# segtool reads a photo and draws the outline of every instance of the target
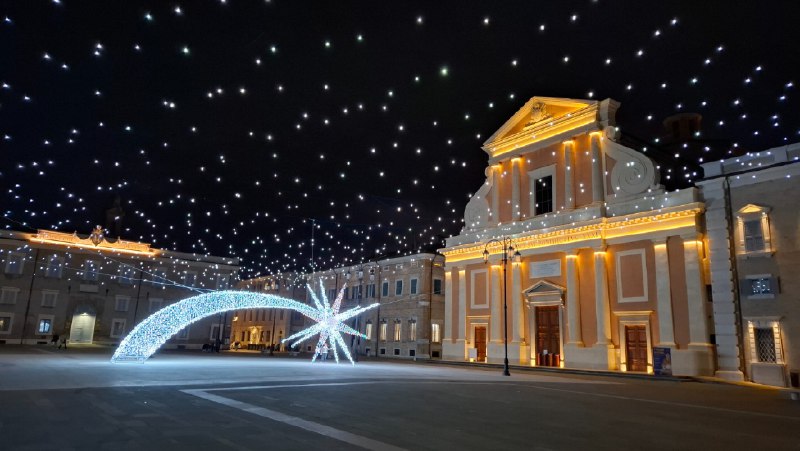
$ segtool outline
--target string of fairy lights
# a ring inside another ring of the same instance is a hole
[[[626,116],[620,125],[638,138],[633,147],[657,159],[664,183],[673,189],[692,185],[701,176],[697,164],[797,140],[800,130],[794,99],[793,53],[783,44],[754,36],[739,38],[741,26],[702,7],[590,0],[546,9],[523,1],[490,10],[484,5],[426,5],[420,10],[393,4],[388,15],[355,11],[338,14],[335,30],[292,22],[300,6],[278,1],[115,5],[105,17],[94,17],[91,3],[60,0],[43,7],[17,3],[0,8],[0,152],[6,157],[0,172],[7,229],[36,228],[89,233],[112,195],[120,195],[124,212],[122,237],[167,249],[239,258],[244,278],[353,264],[388,255],[403,255],[441,247],[443,238],[460,232],[465,203],[482,182],[486,156],[479,148],[497,127],[532,95],[621,100]],[[706,127],[686,142],[669,142],[659,124],[667,114],[701,112]],[[310,16],[332,17],[332,11],[318,5]],[[553,217],[546,215],[530,227],[546,227]],[[768,4],[752,15],[772,13]],[[792,20],[788,12],[770,21]],[[314,260],[309,263],[314,229]],[[249,29],[250,17],[261,25]],[[82,269],[66,266],[75,275]]]

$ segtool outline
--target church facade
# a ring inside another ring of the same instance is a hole
[[[459,235],[449,238],[441,251],[445,256],[445,327],[442,347],[444,360],[502,363],[507,351],[510,364],[640,372],[669,371],[676,375],[713,375],[712,326],[701,223],[704,210],[695,187],[666,193],[663,189],[657,164],[644,153],[621,145],[614,115],[620,104],[610,99],[599,101],[591,100],[533,97],[482,145],[488,156],[485,182],[472,197],[465,210],[465,225]]]

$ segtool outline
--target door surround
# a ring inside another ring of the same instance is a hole
[[[645,311],[614,311],[613,313],[618,319],[618,327],[617,331],[619,339],[620,370],[625,372],[628,371],[627,366],[627,339],[625,331],[625,326],[645,326],[646,339],[647,343],[647,374],[653,374],[653,364],[652,341],[650,319],[653,313],[652,309]]]
[[[559,334],[559,348],[558,352],[560,356],[559,367],[563,367],[565,359],[564,352],[564,314],[565,288],[561,286],[545,280],[541,280],[522,292],[525,299],[525,304],[528,309],[528,331],[527,336],[530,337],[530,353],[529,357],[531,366],[536,366],[536,357],[538,353],[536,336],[537,330],[537,324],[535,307],[556,306],[560,307],[558,312]]]

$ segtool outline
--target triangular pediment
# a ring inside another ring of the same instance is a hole
[[[540,280],[524,291],[523,294],[526,296],[532,296],[548,294],[553,294],[557,293],[560,294],[564,292],[565,288],[559,285],[553,283],[546,280]]]
[[[770,208],[768,207],[762,206],[755,204],[747,204],[737,211],[740,214],[747,214],[762,213],[769,212]]]
[[[535,129],[539,129],[581,110],[599,104],[596,100],[562,98],[543,97],[535,96],[529,100],[484,143],[484,147],[489,147],[516,135]]]

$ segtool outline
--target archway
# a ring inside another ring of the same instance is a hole
[[[343,287],[335,301],[330,305],[323,290],[321,303],[309,286],[310,293],[314,301],[314,307],[289,299],[273,295],[242,291],[222,291],[203,294],[188,298],[159,310],[137,325],[122,341],[112,357],[111,362],[130,360],[144,361],[157,351],[168,339],[187,326],[203,318],[227,311],[249,309],[277,308],[295,310],[318,323],[282,341],[297,340],[293,346],[319,333],[321,342],[331,339],[340,345],[347,356],[350,357],[341,337],[340,332],[366,337],[345,324],[344,321],[366,310],[377,307],[378,303],[353,309],[340,313],[339,309],[344,291]]]

